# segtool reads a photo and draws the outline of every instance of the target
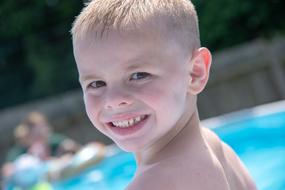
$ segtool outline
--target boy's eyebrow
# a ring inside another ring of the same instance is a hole
[[[79,81],[81,84],[81,82],[89,80],[94,78],[94,75],[82,75],[84,76],[80,75],[79,77]]]
[[[127,61],[124,65],[125,65],[125,69],[128,70],[134,70],[145,66],[149,66],[152,65],[149,59],[140,57],[132,59],[131,59]]]
[[[139,58],[136,58],[128,60],[124,63],[123,68],[127,70],[128,71],[129,71],[141,68],[145,66],[149,66],[152,65],[149,59],[145,58],[137,57]],[[88,74],[84,75],[80,75],[79,78],[79,82],[81,82],[91,79],[98,78],[100,77],[97,77],[93,74]]]

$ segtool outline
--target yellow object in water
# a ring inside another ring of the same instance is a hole
[[[53,187],[47,182],[41,182],[37,184],[30,189],[32,190],[53,190]]]

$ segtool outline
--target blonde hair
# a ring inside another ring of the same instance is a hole
[[[156,31],[162,29],[158,27],[163,27],[162,32],[170,34],[176,40],[187,48],[194,49],[200,47],[198,23],[197,15],[194,7],[190,0],[91,0],[85,7],[75,20],[71,32],[74,44],[78,40],[82,39],[88,35],[93,33],[97,36],[99,34],[101,38],[110,30],[128,31],[133,30],[138,31],[143,30],[144,24],[150,23],[154,19],[159,19],[160,23],[155,23],[152,29]]]

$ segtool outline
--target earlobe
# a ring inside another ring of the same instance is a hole
[[[209,73],[212,60],[211,54],[209,50],[206,48],[200,48],[196,50],[195,50],[192,56],[192,58],[190,64],[190,68],[189,72],[190,76],[189,90],[192,94],[196,95],[200,93],[204,88],[205,87],[209,77]]]

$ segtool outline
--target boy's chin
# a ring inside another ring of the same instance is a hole
[[[127,144],[115,142],[118,147],[123,150],[123,151],[133,153],[138,152],[143,148],[141,147],[136,144],[131,144],[133,145],[129,144],[131,143]]]

